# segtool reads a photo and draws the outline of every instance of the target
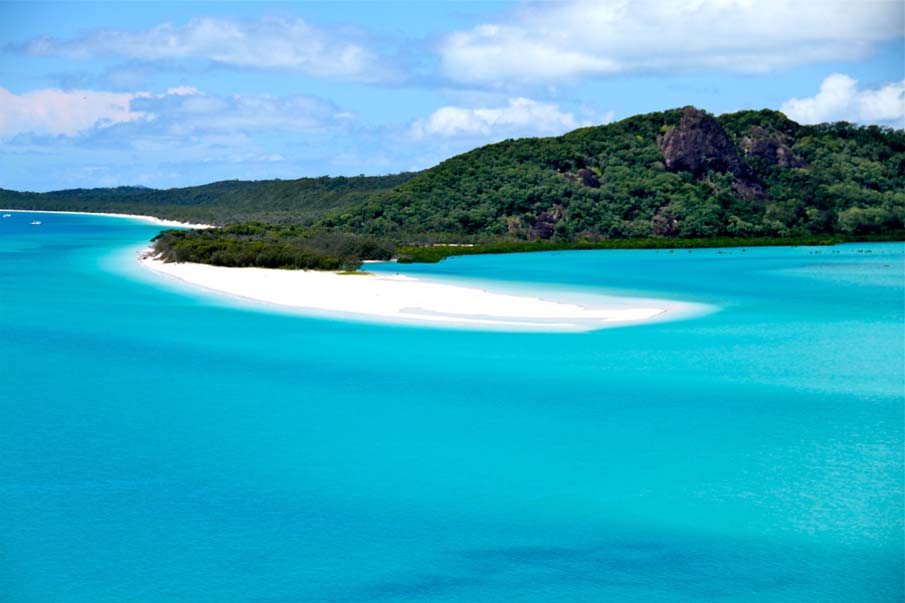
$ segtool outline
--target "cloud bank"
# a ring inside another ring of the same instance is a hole
[[[142,119],[146,114],[132,109],[132,101],[147,93],[121,93],[78,90],[43,89],[17,95],[4,88],[0,88],[0,138],[7,138],[26,132],[39,134],[73,136],[96,127],[108,127],[112,125]]]
[[[27,54],[39,56],[58,56],[75,59],[83,59],[101,56],[117,56],[146,61],[185,59],[201,59],[220,65],[241,68],[284,71],[323,78],[373,82],[396,77],[375,52],[350,33],[319,28],[297,18],[265,18],[257,20],[203,17],[194,19],[182,26],[164,23],[143,31],[113,29],[99,30],[83,36],[67,40],[48,37],[34,39],[17,48]]]
[[[269,131],[309,133],[322,133],[354,123],[356,116],[325,100],[313,96],[232,95],[226,96],[208,95],[192,87],[180,86],[160,95],[147,92],[119,93],[102,91],[45,89],[18,95],[0,87],[0,139],[8,139],[20,134],[28,134],[73,137],[109,130],[122,135],[122,127],[130,125],[130,136],[164,135],[173,137],[204,133],[235,133]]]
[[[519,97],[509,99],[507,105],[498,107],[470,108],[455,106],[446,106],[439,109],[426,118],[417,120],[410,126],[409,135],[416,140],[430,137],[498,139],[517,136],[557,135],[591,123],[587,121],[579,121],[574,114],[564,111],[557,105]],[[604,122],[612,119],[612,115],[601,118]]]
[[[465,83],[495,85],[545,84],[625,73],[712,69],[736,72],[761,73],[798,65],[835,60],[853,60],[866,56],[876,43],[901,36],[905,25],[901,3],[896,1],[853,2],[849,0],[829,0],[811,3],[776,0],[577,0],[569,2],[533,4],[515,12],[507,22],[483,24],[470,30],[452,33],[440,45],[441,69],[452,80]]]
[[[893,83],[874,89],[859,90],[857,81],[845,74],[832,74],[823,81],[817,94],[809,98],[793,98],[782,104],[781,111],[795,121],[805,124],[840,121],[876,124],[888,124],[897,127],[905,127],[905,80]]]

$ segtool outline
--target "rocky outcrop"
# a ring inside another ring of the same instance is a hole
[[[524,230],[521,218],[518,216],[508,216],[505,218],[507,226],[507,233],[511,235],[517,235],[523,232]]]
[[[779,134],[772,134],[760,126],[753,126],[749,135],[740,139],[739,148],[744,157],[755,157],[763,160],[771,164],[787,168],[795,168],[804,167],[805,163],[799,159],[787,145],[785,137]]]
[[[581,169],[576,173],[568,172],[563,174],[564,177],[572,181],[591,188],[600,188],[600,182],[597,175],[594,171],[587,169]]]
[[[653,234],[657,236],[672,236],[676,234],[678,230],[678,222],[674,215],[672,208],[668,206],[665,206],[660,208],[651,221],[651,229]]]
[[[588,169],[582,169],[578,171],[578,177],[580,182],[585,186],[593,188],[599,188],[600,184],[599,179],[596,173]]]
[[[744,172],[744,166],[730,138],[718,121],[710,115],[693,107],[685,107],[683,113],[680,125],[668,130],[658,138],[658,144],[667,168],[671,171],[689,171],[697,177],[703,177],[710,170],[721,172]]]
[[[548,211],[542,212],[536,219],[531,228],[530,238],[535,240],[540,239],[544,240],[549,239],[553,236],[556,224],[564,217],[564,211],[562,206],[556,205]]]
[[[657,142],[667,169],[674,172],[685,171],[691,172],[696,178],[703,178],[711,171],[723,173],[729,172],[735,176],[734,191],[740,196],[748,198],[764,197],[764,189],[753,170],[740,156],[736,147],[722,126],[714,117],[703,111],[692,107],[684,107],[680,126],[671,128],[657,138]]]

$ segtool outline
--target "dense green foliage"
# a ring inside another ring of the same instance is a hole
[[[165,191],[132,188],[58,192],[41,195],[0,191],[0,206],[137,213],[220,224],[257,220],[213,231],[167,232],[156,240],[157,250],[167,259],[231,265],[327,268],[355,266],[360,259],[382,259],[398,253],[401,260],[433,261],[450,254],[572,248],[720,246],[837,241],[873,237],[900,237],[905,227],[905,131],[843,123],[801,126],[775,111],[744,111],[715,118],[692,107],[636,116],[605,126],[583,128],[555,138],[508,140],[459,155],[421,173],[373,178],[323,178],[292,181],[229,182]],[[437,247],[438,243],[472,244],[476,247]]]
[[[452,158],[356,208],[327,219],[326,223],[338,228],[383,235],[398,233],[401,240],[466,240],[499,237],[524,240],[547,237],[537,226],[552,222],[552,239],[610,239],[664,236],[685,238],[774,236],[782,237],[840,233],[863,234],[901,228],[905,214],[905,140],[903,132],[874,126],[860,127],[844,123],[802,127],[773,111],[746,111],[717,118],[736,146],[757,127],[758,137],[781,141],[796,160],[792,167],[759,156],[744,157],[764,194],[754,197],[736,193],[737,174],[712,170],[697,177],[690,172],[667,170],[657,137],[680,123],[681,110],[633,117],[614,124],[577,130],[559,138],[509,140]],[[580,170],[593,174],[590,187],[577,177]]]
[[[358,268],[362,258],[389,260],[392,256],[394,248],[392,244],[370,236],[308,229],[298,225],[267,225],[255,222],[232,225],[217,229],[189,230],[166,230],[154,239],[156,252],[164,261],[183,262],[189,261],[224,266],[246,266],[274,268],[337,270],[353,270]]]
[[[295,180],[241,181],[224,181],[201,186],[161,190],[138,187],[124,187],[101,189],[78,189],[41,193],[26,193],[0,189],[0,207],[11,209],[31,209],[138,214],[183,221],[221,225],[250,220],[278,223],[309,223],[328,212],[345,208],[361,203],[373,194],[390,189],[410,179],[414,174],[405,174],[377,177],[336,177],[304,178]]]

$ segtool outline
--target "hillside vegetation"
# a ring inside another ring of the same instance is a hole
[[[875,126],[861,127],[846,123],[801,126],[775,111],[746,111],[715,117],[693,107],[633,117],[613,124],[584,128],[556,138],[508,140],[456,156],[390,190],[372,194],[363,203],[325,215],[308,229],[259,228],[249,236],[232,230],[163,234],[157,245],[164,258],[232,265],[287,266],[310,265],[312,256],[321,256],[347,267],[362,259],[379,259],[390,253],[405,261],[434,261],[451,254],[544,249],[824,243],[871,238],[901,238],[905,213],[905,132]],[[324,243],[335,238],[340,242],[327,251]],[[471,247],[443,243],[471,243]]]
[[[498,237],[523,240],[553,239],[618,239],[644,237],[705,238],[718,236],[785,237],[818,234],[866,234],[901,228],[905,211],[905,138],[902,131],[845,124],[800,126],[774,111],[742,112],[715,118],[693,108],[633,117],[610,125],[581,129],[557,138],[509,140],[455,157],[358,207],[323,220],[326,226],[408,240],[479,240]]]
[[[679,109],[636,116],[611,124],[580,129],[559,137],[502,141],[459,155],[420,173],[379,178],[321,179],[260,183],[218,183],[208,187],[231,186],[236,190],[189,205],[192,211],[210,211],[208,221],[226,225],[251,219],[257,222],[215,230],[188,232],[166,231],[155,242],[164,259],[222,264],[287,267],[352,267],[363,259],[435,260],[454,253],[542,249],[733,244],[827,242],[868,238],[901,238],[905,224],[905,131],[841,123],[801,126],[775,111],[744,111],[715,117],[691,106]],[[152,203],[170,198],[174,191],[153,191],[139,212],[202,221],[201,214],[156,213]],[[72,209],[73,192],[48,193],[43,199],[56,198],[58,209]],[[449,243],[470,244],[475,247],[442,246]],[[209,187],[175,190],[199,192]]]
[[[372,195],[391,189],[409,180],[414,174],[404,173],[390,176],[370,177],[328,177],[258,181],[225,181],[199,186],[161,190],[141,187],[127,187],[65,190],[46,193],[19,192],[0,189],[0,207],[11,209],[31,209],[139,214],[181,221],[222,225],[251,220],[272,223],[310,223],[329,212],[346,208],[362,203]]]

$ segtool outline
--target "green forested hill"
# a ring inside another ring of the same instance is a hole
[[[746,111],[716,118],[690,108],[633,117],[610,125],[580,129],[558,138],[509,140],[455,157],[358,207],[325,220],[326,226],[406,239],[483,239],[491,236],[518,239],[616,239],[642,237],[787,236],[836,233],[859,234],[901,228],[905,210],[905,135],[900,131],[847,124],[800,126],[774,111]]]
[[[363,203],[325,215],[311,228],[242,225],[217,231],[166,234],[157,241],[158,249],[167,259],[233,265],[324,267],[356,265],[360,259],[398,255],[400,259],[433,260],[455,253],[578,247],[728,245],[828,241],[872,237],[901,237],[905,220],[905,132],[875,126],[861,127],[846,123],[801,126],[775,111],[746,111],[715,117],[689,106],[685,108],[633,117],[613,124],[585,128],[554,138],[509,140],[464,153],[418,174],[393,189],[370,195]],[[436,247],[443,242],[470,243],[477,247]]]
[[[222,225],[251,220],[267,222],[310,222],[330,211],[346,208],[365,201],[371,195],[395,187],[411,178],[413,174],[405,174],[377,177],[329,177],[258,181],[224,181],[200,186],[162,190],[137,187],[65,190],[46,193],[26,193],[0,189],[0,207],[11,209],[38,209],[141,214],[176,220]]]
[[[166,191],[119,189],[49,193],[40,196],[0,192],[0,206],[23,207],[19,195],[35,208],[133,212],[229,225],[216,231],[168,232],[157,239],[157,249],[166,259],[236,265],[332,268],[357,264],[360,259],[400,256],[426,259],[463,251],[566,247],[691,245],[797,241],[873,237],[900,237],[905,226],[905,131],[843,123],[801,126],[775,111],[744,111],[715,117],[692,107],[636,116],[611,124],[580,129],[559,137],[511,140],[477,148],[419,173],[377,178],[327,178],[250,183],[230,182]],[[437,243],[472,243],[478,248],[434,247]]]

